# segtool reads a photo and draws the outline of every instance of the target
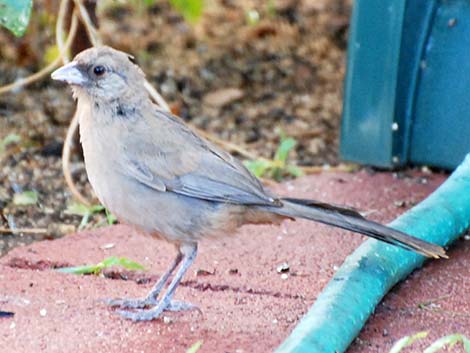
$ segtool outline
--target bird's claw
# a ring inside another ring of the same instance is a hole
[[[155,319],[159,317],[163,311],[174,311],[172,312],[191,310],[200,310],[197,306],[190,303],[179,301],[171,301],[166,307],[163,303],[159,303],[151,309],[147,309],[132,311],[122,310],[118,310],[117,313],[125,318],[135,321],[147,321]]]
[[[114,307],[119,307],[123,309],[129,308],[134,309],[144,308],[147,307],[152,306],[156,306],[159,302],[154,298],[132,299],[125,298],[121,298],[123,299],[106,299],[105,302],[108,305]]]

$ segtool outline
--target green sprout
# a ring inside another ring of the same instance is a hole
[[[170,5],[175,9],[183,16],[185,20],[191,23],[197,22],[201,16],[204,10],[204,0],[169,0]],[[134,0],[133,3],[142,11],[145,7],[149,7],[154,5],[158,0]]]
[[[1,140],[0,141],[0,157],[5,153],[6,149],[9,145],[17,143],[21,141],[21,137],[17,134],[13,133],[10,133]]]
[[[439,338],[423,351],[423,353],[434,353],[441,352],[446,346],[450,351],[456,344],[461,343],[466,353],[470,353],[470,341],[468,338],[461,334],[456,333]],[[428,332],[420,332],[410,336],[406,336],[397,341],[389,352],[390,353],[398,353],[402,352],[403,348],[407,347],[411,345],[416,341],[426,337],[428,334]]]
[[[93,215],[105,212],[107,223],[109,225],[116,223],[117,220],[115,216],[110,213],[104,206],[95,204],[95,205],[88,206],[77,202],[73,202],[68,205],[66,210],[64,214],[81,216],[82,219],[78,228],[80,230],[84,229],[88,224],[90,219]]]
[[[58,272],[74,274],[80,275],[89,274],[99,275],[104,269],[109,268],[115,266],[120,266],[126,269],[131,270],[145,270],[144,266],[125,257],[119,257],[111,256],[96,264],[79,266],[73,267],[66,267],[57,269]]]
[[[454,347],[454,345],[460,342],[463,346],[466,353],[470,353],[470,339],[469,339],[461,334],[450,334],[452,335],[445,336],[437,340],[424,350],[423,353],[435,353],[440,351],[447,345],[449,351]]]
[[[252,161],[246,161],[245,166],[254,174],[258,177],[264,177],[266,176],[279,181],[285,176],[289,176],[298,177],[303,175],[302,171],[299,167],[287,163],[287,159],[290,151],[296,146],[297,142],[294,138],[286,137],[281,131],[280,136],[280,143],[277,149],[273,160],[260,159]]]
[[[203,343],[203,340],[199,340],[190,347],[186,352],[187,353],[197,353],[201,347]]]
[[[186,21],[193,23],[197,21],[201,16],[204,9],[204,0],[169,0],[170,4],[178,11],[179,11]]]
[[[259,12],[255,9],[249,9],[251,10],[247,10],[245,13],[246,20],[249,25],[254,25],[258,24],[260,20],[260,16]]]
[[[16,206],[23,206],[36,205],[38,202],[38,194],[36,191],[32,190],[33,191],[24,191],[19,193],[15,193],[13,197],[13,204]]]
[[[420,332],[410,336],[406,336],[397,341],[389,352],[390,353],[397,353],[402,352],[403,348],[407,347],[411,345],[417,340],[424,338],[428,335],[428,332]]]

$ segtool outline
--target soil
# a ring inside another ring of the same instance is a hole
[[[349,0],[311,0],[241,1],[219,0],[209,2],[203,15],[197,23],[190,25],[165,2],[159,1],[147,7],[134,3],[104,2],[98,10],[100,33],[106,44],[133,54],[151,82],[162,94],[176,113],[192,124],[222,139],[242,146],[256,155],[272,158],[279,142],[279,130],[296,139],[298,144],[290,156],[290,162],[299,165],[336,165],[338,161],[338,136],[341,108],[342,82],[344,76],[346,38],[351,5]],[[0,96],[0,141],[10,134],[18,134],[21,140],[8,146],[0,155],[0,228],[40,228],[47,234],[0,234],[0,256],[15,246],[50,237],[58,237],[76,230],[82,216],[67,214],[67,205],[73,201],[62,177],[60,156],[66,129],[75,108],[69,89],[46,78],[24,89]],[[20,79],[42,68],[51,57],[58,1],[54,0],[34,1],[33,17],[25,37],[17,40],[5,30],[0,30],[0,85]],[[79,189],[90,195],[80,151],[77,146],[72,161],[72,170]],[[13,205],[13,195],[30,190],[38,193],[38,203],[27,206]],[[106,221],[102,213],[91,218],[84,228],[96,227]],[[247,20],[249,13],[254,20]]]

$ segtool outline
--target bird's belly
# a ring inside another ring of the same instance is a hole
[[[135,226],[148,233],[157,235],[171,242],[181,242],[196,241],[204,237],[217,236],[233,234],[234,230],[241,224],[242,211],[222,204],[184,196],[171,192],[162,192],[151,188],[119,170],[119,166],[113,162],[113,151],[106,151],[101,147],[85,143],[83,145],[86,169],[89,181],[96,195],[102,204],[114,215],[120,220]],[[108,155],[106,159],[99,156]]]
[[[245,207],[218,203],[185,196],[170,192],[162,192],[154,189],[142,183],[121,169],[126,167],[118,162],[123,158],[120,147],[109,143],[117,139],[102,135],[107,129],[100,129],[100,136],[95,129],[88,129],[85,125],[86,133],[86,139],[81,139],[83,148],[88,179],[101,203],[120,220],[140,228],[146,232],[156,234],[170,241],[179,242],[196,241],[204,237],[210,237],[233,234],[236,228],[244,223]],[[81,132],[83,127],[81,123]]]

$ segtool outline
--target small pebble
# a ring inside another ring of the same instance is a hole
[[[43,309],[41,309],[39,313],[40,313],[40,316],[45,317],[47,315],[47,311],[44,307]]]
[[[278,265],[276,269],[278,273],[283,273],[288,272],[290,268],[289,269],[289,264],[286,262],[283,263],[279,265]]]
[[[428,166],[422,166],[421,168],[421,172],[425,173],[426,174],[432,174],[432,172]]]
[[[406,204],[404,200],[397,200],[399,201],[394,201],[394,203],[395,207],[400,208],[405,207],[405,203]]]
[[[167,316],[164,316],[163,318],[163,322],[166,324],[171,324],[173,321],[173,319]]]
[[[283,273],[281,276],[282,281],[283,280],[287,280],[289,276],[287,273]]]
[[[114,248],[115,246],[115,244],[113,243],[107,243],[109,244],[105,244],[100,247],[100,248],[104,250]]]

